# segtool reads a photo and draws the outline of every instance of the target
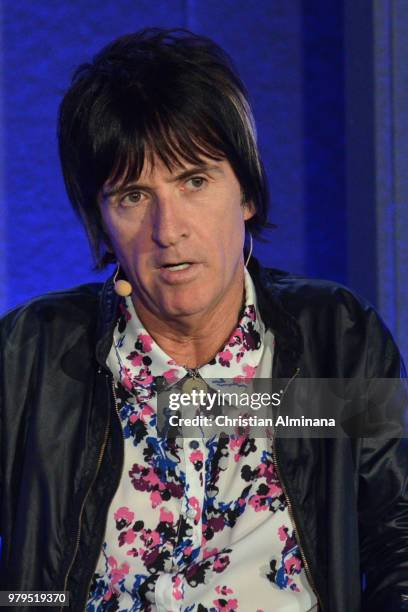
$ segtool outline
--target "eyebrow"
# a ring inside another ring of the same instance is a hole
[[[168,183],[174,183],[188,178],[198,173],[207,172],[214,172],[223,175],[224,173],[222,169],[217,165],[201,164],[188,169],[164,181]],[[110,197],[124,192],[130,189],[143,189],[147,190],[151,189],[151,186],[136,182],[134,183],[129,183],[106,189],[102,188],[102,193],[103,197]]]

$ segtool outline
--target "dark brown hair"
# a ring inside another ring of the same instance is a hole
[[[245,88],[233,67],[229,56],[213,41],[185,30],[168,30],[151,28],[121,37],[108,45],[94,57],[92,62],[81,65],[74,74],[72,82],[60,105],[58,128],[60,158],[67,191],[72,204],[86,228],[97,266],[101,269],[113,256],[106,252],[107,239],[102,226],[97,197],[105,182],[136,180],[141,173],[146,155],[159,157],[170,169],[183,161],[198,164],[202,155],[217,159],[227,158],[241,186],[244,202],[252,201],[257,213],[246,224],[256,237],[267,226],[268,194],[264,170],[257,150],[255,127]]]

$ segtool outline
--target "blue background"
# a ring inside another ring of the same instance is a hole
[[[257,244],[255,252],[264,264],[312,276],[334,279],[348,285],[374,303],[399,342],[404,354],[408,354],[407,266],[408,188],[408,39],[408,2],[404,0],[197,0],[104,0],[72,0],[68,3],[3,0],[2,7],[1,124],[0,305],[1,313],[33,296],[91,280],[103,280],[108,274],[92,272],[92,262],[85,236],[68,203],[59,168],[55,131],[57,107],[74,69],[116,36],[148,26],[185,27],[212,37],[231,54],[249,90],[258,127],[259,144],[268,173],[271,195],[271,220],[279,225],[267,244]]]

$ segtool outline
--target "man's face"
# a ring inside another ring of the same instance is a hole
[[[146,162],[138,181],[124,185],[105,184],[99,200],[104,225],[115,253],[134,290],[132,297],[135,303],[163,321],[191,315],[210,313],[226,299],[242,280],[243,262],[244,222],[253,215],[252,205],[243,206],[240,185],[228,161],[216,161],[203,157],[200,166],[186,164],[171,171],[157,158],[153,168]]]

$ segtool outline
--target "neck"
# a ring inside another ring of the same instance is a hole
[[[168,320],[164,320],[157,317],[140,302],[133,299],[135,309],[141,322],[157,344],[179,365],[191,368],[197,368],[209,362],[223,347],[238,324],[244,298],[244,277],[243,272],[241,278],[220,302],[206,312],[184,317],[179,317]]]

